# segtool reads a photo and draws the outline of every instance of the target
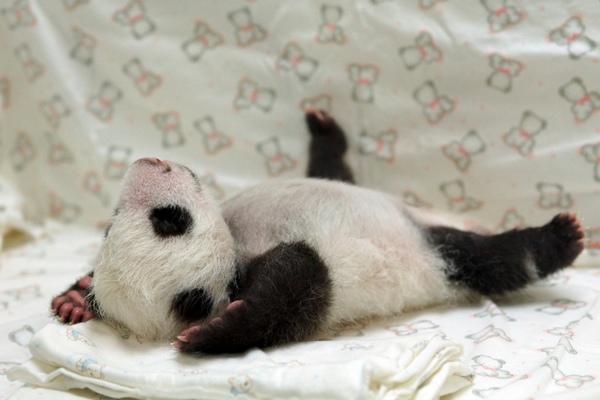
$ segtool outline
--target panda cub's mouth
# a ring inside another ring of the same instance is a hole
[[[149,217],[154,231],[156,235],[163,238],[181,236],[187,233],[192,229],[194,221],[189,211],[184,207],[177,205],[167,205],[152,209]]]

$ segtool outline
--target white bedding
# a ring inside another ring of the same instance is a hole
[[[403,347],[444,332],[450,346],[464,347],[460,363],[474,374],[473,382],[451,398],[599,398],[598,292],[600,288],[600,138],[598,63],[600,59],[600,10],[596,1],[528,0],[356,0],[302,1],[250,0],[165,2],[157,0],[0,0],[0,234],[4,243],[0,271],[0,397],[101,398],[89,391],[59,392],[7,380],[6,371],[32,357],[26,345],[34,335],[47,335],[49,299],[88,271],[118,193],[120,179],[130,162],[147,155],[176,160],[195,169],[219,200],[255,182],[304,175],[308,139],[302,111],[321,107],[338,119],[350,138],[349,161],[360,184],[403,196],[410,203],[456,213],[463,218],[478,220],[495,231],[542,224],[561,211],[576,212],[587,228],[586,252],[574,268],[509,300],[427,310],[384,322],[391,330],[374,323],[317,346],[337,346],[386,338]],[[443,390],[456,390],[461,384],[441,369],[434,374],[448,384]],[[272,394],[270,385],[254,387],[248,397]],[[225,397],[243,396],[226,384],[220,389]],[[113,348],[95,347],[95,351],[119,359]],[[416,395],[436,397],[422,388],[413,388]],[[53,359],[51,369],[71,364]],[[351,375],[348,390],[360,390]],[[155,350],[173,355],[165,343]],[[360,347],[343,354],[365,354]]]

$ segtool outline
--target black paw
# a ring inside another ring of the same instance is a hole
[[[340,128],[335,121],[326,111],[322,110],[310,110],[306,112],[306,123],[312,136],[323,136],[338,135],[342,132]]]
[[[580,223],[575,216],[567,213],[561,213],[556,216],[547,224],[541,228],[536,257],[536,263],[541,277],[544,277],[560,269],[571,265],[584,248],[584,233]]]

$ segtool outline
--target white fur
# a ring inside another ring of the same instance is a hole
[[[100,251],[94,271],[93,291],[106,319],[146,339],[174,338],[184,327],[171,316],[170,308],[174,295],[183,290],[201,286],[219,303],[227,302],[226,288],[233,275],[236,260],[247,260],[264,252],[282,242],[304,241],[317,250],[327,266],[333,282],[333,303],[328,315],[326,329],[341,322],[376,315],[382,316],[442,303],[465,293],[449,283],[444,274],[444,260],[426,243],[421,226],[434,221],[438,225],[442,220],[423,211],[405,207],[398,198],[374,191],[338,182],[310,179],[269,182],[246,190],[222,204],[221,211],[216,207],[205,188],[200,188],[185,168],[171,162],[172,171],[167,174],[151,163],[138,161],[131,168],[126,177],[117,215]],[[194,215],[195,223],[191,234],[166,239],[155,236],[148,216],[154,206],[179,203]]]

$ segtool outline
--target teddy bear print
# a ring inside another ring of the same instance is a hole
[[[8,109],[10,105],[10,81],[6,78],[2,77],[1,79],[0,77],[0,108],[3,109]]]
[[[415,44],[410,46],[403,47],[399,49],[400,56],[405,66],[409,70],[413,70],[423,63],[428,64],[441,60],[442,56],[441,50],[436,46],[430,33],[426,32],[421,32],[414,40]]]
[[[447,0],[419,0],[419,6],[423,9],[430,9],[434,7],[436,5]]]
[[[104,169],[104,176],[108,178],[108,179],[119,180],[123,178],[128,167],[130,163],[129,160],[132,152],[132,148],[128,147],[113,146],[109,147]]]
[[[67,147],[57,134],[53,133],[46,132],[45,136],[48,142],[48,163],[52,165],[56,165],[73,162],[74,158],[73,154]]]
[[[40,104],[40,109],[43,115],[53,129],[59,128],[62,119],[70,115],[71,111],[64,101],[60,95],[53,95],[50,99],[42,101]]]
[[[507,316],[505,312],[493,302],[489,302],[485,309],[481,312],[474,314],[474,317],[481,318],[496,318],[500,317],[508,321],[515,321],[515,319]]]
[[[92,64],[95,50],[97,47],[98,42],[96,38],[88,33],[87,33],[80,28],[74,26],[73,30],[73,34],[75,38],[75,44],[70,52],[70,57],[80,62],[85,65],[89,65]]]
[[[505,57],[497,53],[494,53],[489,56],[489,63],[493,71],[486,81],[486,84],[490,87],[505,93],[511,92],[513,82],[513,78],[517,77],[523,68],[522,63]]]
[[[447,114],[454,110],[455,102],[448,97],[443,95],[439,95],[433,81],[426,81],[413,92],[413,97],[422,107],[423,114],[430,123],[438,123]]]
[[[531,111],[525,111],[522,115],[519,125],[511,127],[508,133],[506,133],[503,137],[504,142],[523,156],[527,156],[532,154],[536,142],[535,139],[540,132],[545,129],[547,122]]]
[[[350,342],[348,343],[344,343],[341,348],[342,351],[352,351],[365,350],[369,350],[374,348],[374,346],[370,346],[363,344],[355,342]]]
[[[277,67],[284,71],[293,71],[298,78],[303,81],[308,81],[318,67],[318,62],[314,59],[306,56],[304,50],[297,44],[292,42],[285,46],[277,62]]]
[[[12,30],[23,27],[35,26],[36,22],[36,19],[33,13],[28,0],[15,0],[11,6],[1,8],[0,11],[9,29]]]
[[[538,206],[543,209],[559,208],[563,209],[567,209],[571,207],[573,203],[571,195],[565,191],[561,184],[540,182],[536,186],[539,193]]]
[[[395,154],[395,146],[397,138],[397,131],[390,129],[379,133],[375,135],[370,135],[363,131],[359,138],[359,152],[364,155],[373,155],[378,158],[389,162],[393,161]]]
[[[356,102],[363,103],[373,103],[375,98],[374,94],[375,84],[377,81],[379,73],[379,69],[373,65],[351,64],[348,69],[349,79],[353,84],[352,97]]]
[[[147,96],[151,94],[154,90],[160,86],[162,82],[162,78],[158,75],[151,71],[146,69],[138,58],[133,58],[123,66],[123,70],[126,76],[128,76],[133,82],[136,88],[142,95]]]
[[[571,342],[569,337],[561,337],[558,343],[555,347],[544,348],[540,350],[546,354],[549,355],[553,353],[558,350],[559,347],[563,347],[565,351],[567,351],[569,354],[574,355],[578,354],[578,353],[573,346]]]
[[[507,379],[513,377],[513,374],[506,370],[501,369],[505,365],[505,361],[500,359],[496,359],[486,355],[479,355],[471,359],[476,363],[473,365],[471,365],[473,372],[478,375],[488,377],[493,377],[501,379]]]
[[[201,181],[202,186],[207,188],[211,194],[216,200],[220,200],[224,199],[226,194],[224,189],[218,184],[215,177],[213,173],[206,173],[199,177],[200,183]]]
[[[75,369],[82,374],[86,376],[98,379],[104,379],[103,370],[104,366],[93,359],[82,357],[77,361],[75,365]]]
[[[79,216],[81,212],[81,207],[77,204],[69,203],[64,199],[53,192],[49,192],[49,213],[50,217],[58,220],[63,223],[68,224],[73,223]]]
[[[23,347],[27,347],[29,343],[35,332],[33,328],[29,325],[25,325],[19,329],[10,332],[8,336],[10,341],[18,345]]]
[[[244,395],[251,395],[250,391],[251,391],[253,384],[252,379],[248,376],[244,374],[239,375],[235,376],[228,379],[231,389],[230,388],[231,393],[235,396]]]
[[[588,144],[584,145],[581,149],[581,153],[585,159],[588,163],[592,163],[594,166],[594,179],[598,182],[600,182],[600,143],[595,144]]]
[[[523,13],[514,5],[512,0],[480,0],[482,4],[489,14],[487,18],[490,29],[493,32],[497,32],[520,22],[523,18]]]
[[[142,0],[132,0],[123,8],[114,13],[114,20],[121,25],[130,29],[130,31],[135,38],[139,40],[153,33],[156,27],[154,22],[148,17],[144,6]]]
[[[478,209],[482,206],[482,202],[470,197],[467,197],[463,182],[459,180],[454,180],[456,181],[447,182],[440,185],[440,189],[447,199],[450,210],[457,212],[464,212]]]
[[[103,206],[108,206],[110,202],[110,196],[108,192],[104,187],[104,185],[100,176],[96,171],[89,171],[84,175],[83,184],[83,189],[94,196],[100,201]]]
[[[427,209],[432,207],[432,205],[423,199],[416,193],[410,190],[405,190],[402,195],[403,201],[408,205],[419,208],[423,208]]]
[[[573,330],[582,320],[586,318],[592,320],[592,316],[587,312],[582,318],[569,322],[566,326],[553,328],[547,331],[550,334],[560,336],[568,338],[572,338],[574,334]]]
[[[595,227],[597,228],[588,228],[586,231],[586,248],[592,252],[596,255],[596,253],[600,248],[600,227]]]
[[[26,78],[29,82],[33,82],[43,74],[45,69],[42,63],[38,59],[34,57],[28,44],[27,43],[23,43],[15,49],[14,53],[16,58],[25,74]]]
[[[551,371],[551,375],[556,385],[561,386],[568,388],[577,388],[581,387],[584,383],[593,381],[594,377],[587,375],[579,375],[577,374],[567,375],[559,369],[559,362],[557,357],[551,357],[541,366],[548,367]]]
[[[400,336],[408,336],[423,332],[437,329],[440,326],[428,320],[423,320],[412,323],[386,327],[387,330],[394,332],[395,335]]]
[[[511,342],[512,340],[505,332],[503,329],[497,328],[492,324],[491,324],[476,333],[465,336],[465,338],[472,340],[476,345],[490,339],[495,338],[499,338],[507,342]]]
[[[600,93],[595,91],[589,92],[580,78],[574,77],[566,84],[560,87],[559,92],[560,96],[571,103],[571,111],[577,122],[582,122],[588,119],[592,114],[600,109]]]
[[[453,141],[442,147],[443,154],[450,159],[459,170],[463,172],[467,171],[472,161],[472,157],[485,151],[486,147],[484,142],[476,131],[469,131],[460,141]]]
[[[234,100],[234,107],[237,109],[248,109],[252,107],[255,107],[265,112],[269,112],[273,106],[276,96],[275,90],[268,88],[262,88],[255,82],[246,78],[241,80],[238,86],[237,94]]]
[[[595,42],[588,37],[584,35],[586,29],[580,17],[574,16],[569,19],[559,27],[551,31],[549,35],[551,41],[561,46],[566,46],[571,59],[578,60],[586,54],[594,50],[597,46]]]
[[[558,299],[551,302],[550,305],[535,309],[536,311],[552,315],[560,315],[568,311],[578,309],[583,307],[587,304],[580,301],[576,301],[568,299]]]
[[[264,40],[267,36],[267,32],[261,25],[254,23],[252,15],[248,8],[243,8],[228,14],[228,18],[233,25],[236,32],[234,32],[238,45],[245,47],[257,42]]]
[[[501,220],[498,226],[498,231],[507,231],[513,229],[521,229],[526,227],[525,219],[517,210],[513,208],[509,208],[503,215]]]
[[[342,19],[343,13],[343,7],[327,5],[321,5],[321,19],[322,21],[318,28],[317,41],[321,43],[332,43],[343,44],[345,41],[345,37],[343,29],[339,25],[340,20]]]
[[[221,150],[231,146],[233,142],[232,139],[227,136],[222,132],[218,130],[212,117],[211,116],[207,116],[198,120],[194,121],[194,128],[201,134],[205,150],[209,154],[216,154]]]
[[[90,113],[103,122],[109,122],[113,115],[115,110],[115,104],[122,98],[122,91],[112,83],[108,81],[104,81],[100,87],[96,95],[90,97],[86,105],[86,108]]]
[[[89,346],[95,347],[94,343],[85,335],[78,331],[71,328],[68,328],[66,332],[66,336],[68,340],[76,342],[80,342],[85,344]]]
[[[165,148],[171,148],[183,145],[185,142],[185,137],[181,127],[181,124],[178,112],[172,111],[167,111],[169,112],[155,113],[152,117],[152,121],[162,134],[162,146]]]
[[[293,169],[297,163],[287,154],[283,153],[279,141],[278,137],[272,137],[258,143],[256,146],[257,151],[263,156],[265,165],[269,175],[274,176],[280,175],[284,172]]]
[[[205,22],[197,22],[195,26],[193,36],[182,44],[182,50],[189,60],[195,62],[199,61],[207,51],[216,47],[224,43],[224,39],[219,33],[214,30]]]
[[[36,158],[36,152],[33,143],[28,135],[21,131],[17,133],[14,144],[9,153],[9,157],[11,161],[12,166],[15,171],[20,172]]]

